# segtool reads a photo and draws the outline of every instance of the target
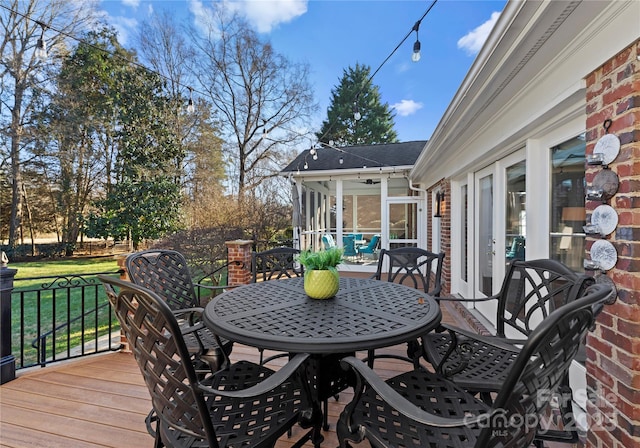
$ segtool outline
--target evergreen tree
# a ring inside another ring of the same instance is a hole
[[[321,130],[316,135],[319,141],[326,143],[333,141],[334,145],[341,146],[398,142],[397,134],[394,129],[394,116],[388,104],[381,102],[379,88],[370,81],[370,67],[356,64],[355,68],[349,67],[344,73],[339,85],[332,90],[332,100],[327,112],[327,119],[323,122]],[[355,115],[356,111],[360,116],[357,121]]]

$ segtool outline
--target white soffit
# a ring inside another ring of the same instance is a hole
[[[477,150],[485,151],[519,133],[527,126],[539,121],[560,104],[578,100],[584,88],[584,77],[606,60],[603,55],[610,57],[633,41],[632,35],[637,35],[637,23],[634,31],[633,16],[638,17],[640,2],[630,1],[555,1],[549,2],[528,1],[508,3],[495,29],[486,44],[494,46],[483,49],[412,170],[411,177],[421,182],[429,183],[452,173],[443,173],[442,167],[449,161],[457,168],[461,168],[462,156],[467,162],[476,155],[464,152],[469,145]],[[619,30],[625,25],[617,22],[631,19],[629,36],[620,36],[620,42],[608,35]],[[477,148],[483,139],[493,139],[483,148]]]

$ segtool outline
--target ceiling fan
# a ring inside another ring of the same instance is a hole
[[[381,181],[375,181],[372,179],[367,179],[363,182],[361,182],[361,183],[369,185],[373,185],[381,183]]]

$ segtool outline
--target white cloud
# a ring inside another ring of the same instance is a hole
[[[123,5],[132,7],[133,8],[137,8],[139,5],[140,4],[140,0],[122,0]]]
[[[500,12],[493,12],[490,19],[479,26],[458,40],[457,44],[458,48],[463,49],[470,55],[477,54],[480,50],[494,26],[500,16]]]
[[[238,12],[245,16],[250,23],[254,25],[257,31],[261,33],[268,33],[275,27],[282,23],[286,23],[307,12],[307,8],[308,0],[227,0],[226,4],[230,9]]]
[[[107,14],[103,14],[104,19],[114,28],[118,36],[118,40],[120,44],[126,46],[132,33],[134,33],[138,26],[138,22],[135,18],[120,16],[111,16]],[[102,26],[100,24],[96,24],[96,29]]]
[[[193,14],[194,18],[194,23],[197,28],[203,31],[207,31],[210,26],[210,24],[214,23],[213,17],[212,10],[203,5],[202,1],[198,0],[189,0],[189,11]]]
[[[400,116],[408,116],[413,114],[423,107],[423,104],[416,102],[412,100],[402,100],[399,102],[391,105],[391,108],[395,109]]]

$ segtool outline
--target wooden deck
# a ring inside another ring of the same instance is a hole
[[[144,419],[151,407],[149,395],[136,363],[131,354],[117,352],[93,356],[18,372],[18,378],[0,387],[0,446],[9,448],[36,447],[48,448],[153,447],[153,440],[146,431]],[[329,405],[330,430],[324,433],[326,447],[336,447],[335,423],[344,405],[352,399],[352,392],[348,390],[341,393],[338,401],[331,399]],[[393,376],[409,366],[397,361],[379,360],[376,364],[376,371],[383,377]],[[258,362],[258,352],[255,348],[235,345],[232,354],[232,360],[245,359]],[[294,433],[292,438],[283,437],[276,448],[289,448],[299,431]],[[464,324],[459,318],[444,308],[444,321]],[[379,351],[405,354],[405,344]],[[313,447],[309,441],[305,446]]]
[[[144,448],[153,446],[153,440],[146,431],[144,419],[151,407],[150,398],[132,354],[118,352],[93,356],[34,369],[19,371],[18,378],[0,387],[0,447],[15,448],[21,447],[64,448],[132,447]],[[329,400],[329,412],[330,430],[324,433],[323,447],[338,447],[335,424],[344,405],[352,399],[352,392],[348,390],[340,393],[339,400]],[[398,361],[390,360],[378,360],[375,367],[379,375],[386,378],[395,375],[409,366]],[[258,362],[258,351],[254,348],[236,345],[232,353],[232,360],[245,359]],[[448,307],[443,306],[443,321],[464,325],[464,321]],[[277,448],[288,448],[302,432],[298,428],[290,439],[285,436],[277,443]],[[379,351],[403,354],[406,346],[402,345]],[[313,447],[309,441],[304,447]]]

